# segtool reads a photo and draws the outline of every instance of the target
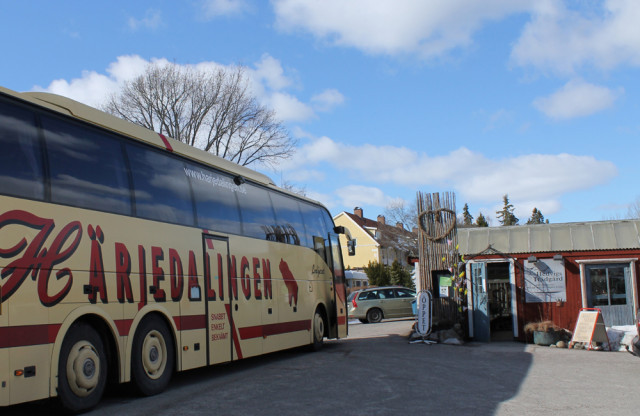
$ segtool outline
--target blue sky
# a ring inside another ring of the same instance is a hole
[[[626,217],[628,207],[638,199],[638,140],[640,136],[640,2],[633,0],[584,1],[536,0],[321,0],[228,0],[61,2],[31,0],[0,2],[2,49],[2,86],[18,91],[47,90],[96,106],[126,81],[141,73],[147,63],[160,60],[201,67],[246,65],[256,96],[275,111],[299,142],[297,153],[274,170],[254,166],[274,179],[305,188],[308,195],[326,204],[334,215],[361,205],[366,217],[375,218],[389,203],[402,200],[414,206],[417,192],[455,191],[459,212],[466,201],[475,217],[481,211],[493,225],[504,194],[508,194],[522,223],[536,206],[552,222],[587,221]]]

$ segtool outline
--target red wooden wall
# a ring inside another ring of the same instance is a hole
[[[610,250],[604,251],[536,253],[511,255],[515,260],[516,297],[518,320],[518,340],[526,341],[527,337],[524,331],[524,326],[528,323],[549,320],[553,321],[557,326],[574,331],[579,311],[583,307],[579,265],[575,260],[588,260],[626,258],[640,258],[640,249],[633,250]],[[566,302],[536,303],[525,303],[525,296],[523,266],[526,259],[533,254],[539,259],[550,259],[557,254],[561,254],[564,260],[566,283],[566,292],[567,298]],[[638,262],[635,263],[636,288],[640,288]],[[501,258],[498,256],[488,256],[484,257],[475,257],[474,260],[491,259]]]

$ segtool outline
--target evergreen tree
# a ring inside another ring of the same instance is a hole
[[[480,212],[476,220],[475,225],[479,227],[487,227],[489,226],[488,222],[482,213]]]
[[[496,212],[496,216],[499,222],[504,226],[517,225],[519,220],[514,214],[514,207],[509,201],[508,196],[506,193],[503,197],[504,206],[502,210]]]
[[[386,286],[391,284],[391,277],[387,266],[384,265],[375,261],[370,261],[367,266],[363,267],[364,272],[366,273],[369,281],[369,284],[373,286]]]
[[[400,264],[397,260],[394,260],[391,267],[389,272],[390,276],[390,281],[392,285],[397,285],[413,289],[415,288],[413,280],[410,271],[402,266]]]
[[[540,224],[549,223],[548,218],[545,223],[545,221],[544,217],[541,211],[534,207],[532,212],[532,216],[528,219],[527,224]]]
[[[472,225],[473,223],[473,217],[469,212],[468,204],[466,203],[465,203],[462,214],[463,218],[463,225]]]

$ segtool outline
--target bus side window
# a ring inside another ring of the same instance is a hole
[[[324,261],[327,262],[327,254],[325,246],[325,239],[321,237],[313,237],[314,244],[313,248]]]
[[[188,225],[194,225],[194,210],[191,196],[190,185],[186,177],[184,163],[178,159],[151,148],[138,145],[127,145],[127,151],[132,170],[136,212],[139,217]]]
[[[131,214],[131,196],[128,172],[123,153],[122,144],[120,140],[101,131],[57,118],[58,117],[41,116],[50,169],[51,191],[52,202],[116,213]]]
[[[302,216],[300,211],[298,202],[294,199],[276,192],[270,192],[276,216],[277,226],[277,231],[279,235],[278,241],[284,242],[289,244],[309,246],[309,244],[306,239]]]
[[[314,205],[304,202],[300,202],[299,204],[302,215],[306,237],[303,241],[306,241],[307,247],[308,247],[314,250],[327,262],[327,257],[325,249],[325,241],[327,237],[326,228],[322,216],[321,209]]]
[[[44,187],[42,153],[38,138],[34,115],[31,111],[0,101],[0,149],[0,189],[2,193],[34,199],[44,199]]]
[[[268,191],[264,188],[249,183],[245,183],[240,186],[243,190],[237,193],[241,214],[243,229],[243,235],[250,237],[269,240],[270,241],[276,241],[276,234],[274,230],[276,223],[273,209]]]
[[[185,170],[186,175],[192,187],[196,206],[197,220],[197,226],[203,229],[219,231],[234,234],[241,234],[242,228],[238,202],[236,194],[241,191],[240,187],[234,184],[232,177],[208,168],[193,164],[187,163]]]

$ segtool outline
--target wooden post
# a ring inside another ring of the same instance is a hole
[[[418,192],[417,199],[419,234],[420,289],[432,291],[438,290],[439,282],[433,282],[433,271],[449,271],[452,277],[460,282],[460,260],[458,250],[456,209],[455,204],[455,194],[448,192],[442,194],[436,193],[431,194]],[[462,291],[455,290],[453,298],[457,309],[461,304],[463,296]],[[466,288],[466,284],[458,284],[459,287]]]

